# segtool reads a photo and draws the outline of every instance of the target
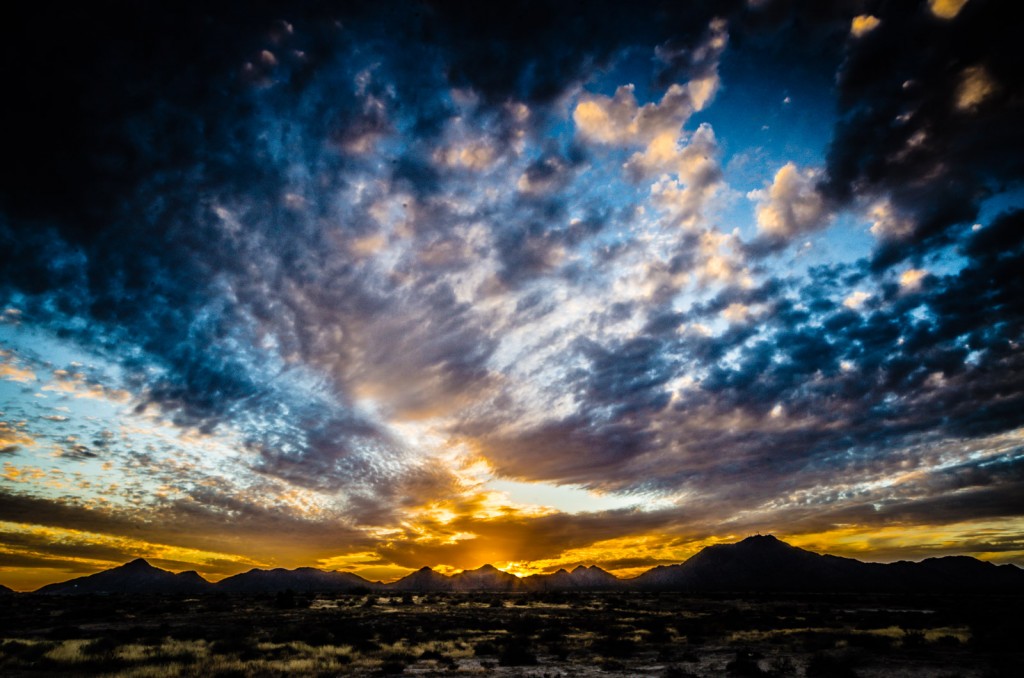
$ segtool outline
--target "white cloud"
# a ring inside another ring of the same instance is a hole
[[[870,293],[863,291],[855,291],[845,298],[843,305],[848,308],[855,310],[859,309],[871,296]]]
[[[436,164],[452,168],[464,168],[478,171],[486,169],[494,163],[497,155],[494,148],[487,142],[483,140],[478,140],[437,149],[433,155],[433,160]]]
[[[721,171],[717,160],[718,150],[716,138],[710,125],[705,123],[700,126],[685,146],[678,148],[673,144],[671,152],[666,151],[664,156],[652,154],[650,146],[643,154],[637,153],[627,164],[627,169],[638,174],[642,174],[660,167],[665,173],[651,186],[651,194],[654,204],[668,213],[673,221],[691,229],[698,225],[705,202],[712,197],[721,186]]]
[[[827,211],[824,201],[815,186],[817,173],[814,169],[799,170],[794,163],[789,162],[776,173],[772,184],[765,189],[751,191],[747,197],[758,202],[756,213],[758,227],[761,232],[772,237],[786,239],[821,228],[831,216]]]
[[[900,286],[905,289],[912,290],[919,288],[922,280],[928,273],[928,271],[921,269],[912,269],[905,270],[900,276]]]
[[[905,237],[913,232],[914,225],[911,220],[897,213],[890,202],[883,200],[873,205],[868,213],[873,222],[870,231],[876,238],[883,240],[895,240]]]
[[[581,98],[573,113],[573,118],[580,134],[590,140],[606,144],[633,146],[650,143],[660,136],[668,134],[676,138],[681,127],[696,109],[687,87],[677,84],[670,85],[659,103],[651,102],[639,107],[634,92],[634,85],[629,84],[618,87],[613,97],[588,94]]]

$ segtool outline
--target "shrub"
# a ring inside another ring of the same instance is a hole
[[[668,666],[662,675],[662,678],[699,678],[696,674],[690,672],[678,666]]]
[[[628,658],[633,656],[637,650],[637,643],[633,638],[627,635],[627,630],[622,627],[610,627],[604,637],[596,641],[593,646],[594,650],[603,656],[615,658]]]
[[[380,667],[380,672],[385,675],[395,675],[404,673],[407,665],[404,661],[398,660],[386,660]]]
[[[47,634],[49,639],[56,640],[67,640],[81,638],[83,634],[81,629],[76,626],[59,626],[54,628]]]
[[[98,638],[83,646],[82,651],[84,655],[93,656],[107,654],[113,652],[119,646],[119,642],[108,636]]]
[[[726,665],[726,669],[730,675],[749,677],[765,676],[769,674],[760,668],[755,654],[744,651],[739,651],[733,660]]]
[[[812,657],[807,667],[806,674],[807,678],[857,678],[856,673],[848,660],[830,655],[818,653]]]
[[[507,644],[504,648],[499,656],[499,664],[502,666],[530,666],[539,664],[537,658],[526,642],[518,639]]]
[[[918,648],[924,645],[926,641],[924,634],[919,631],[905,631],[901,641],[904,648]]]
[[[482,641],[474,644],[474,654],[478,656],[490,656],[498,654],[499,651],[497,646],[491,641]]]

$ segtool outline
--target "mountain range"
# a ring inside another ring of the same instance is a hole
[[[849,558],[820,554],[794,547],[770,535],[755,535],[733,544],[721,544],[707,547],[683,563],[653,568],[633,579],[620,579],[595,565],[520,578],[489,565],[448,576],[425,567],[391,583],[372,582],[351,573],[310,568],[261,570],[255,569],[211,583],[192,570],[176,574],[153,566],[141,558],[106,571],[42,587],[35,592],[43,594],[92,594],[137,593],[162,594],[242,593],[379,591],[386,592],[490,591],[509,592],[591,590],[623,590],[707,592],[1024,592],[1024,570],[1013,565],[996,565],[965,556],[930,558],[920,562],[901,561],[889,564],[869,563]]]

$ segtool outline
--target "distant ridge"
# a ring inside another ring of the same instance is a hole
[[[17,593],[15,591],[5,586],[1,585],[0,586],[0,595],[4,595]]]
[[[563,569],[549,575],[530,575],[523,579],[527,589],[534,590],[607,590],[623,588],[627,586],[627,580],[620,579],[608,572],[595,565],[588,567],[580,565],[570,571]]]
[[[91,575],[45,586],[35,592],[45,594],[113,594],[117,593],[174,594],[196,594],[209,592],[213,585],[193,571],[177,574],[151,566],[146,560],[139,558],[121,566]]]
[[[428,567],[424,567],[390,584],[390,588],[399,591],[416,591],[425,592],[454,590],[454,584],[448,576],[436,572]]]
[[[335,571],[325,571],[309,567],[304,567],[293,570],[288,570],[280,568],[269,570],[254,569],[244,573],[228,577],[214,585],[217,591],[232,593],[259,593],[268,592],[273,593],[289,590],[296,592],[342,592],[371,587],[377,585],[355,574]]]
[[[96,574],[42,587],[36,593],[53,594],[167,593],[275,593],[287,590],[298,592],[339,592],[363,590],[386,592],[409,592],[480,591],[513,592],[588,590],[626,590],[702,592],[1024,592],[1024,570],[1013,565],[999,566],[965,556],[930,558],[920,562],[868,563],[853,559],[820,554],[795,547],[769,535],[756,535],[732,544],[720,544],[707,547],[683,563],[656,567],[632,579],[621,579],[596,566],[578,566],[570,572],[563,569],[551,574],[518,577],[489,565],[447,576],[425,567],[391,583],[372,582],[351,573],[308,568],[263,570],[254,569],[211,584],[193,571],[177,574],[156,568],[142,559]]]

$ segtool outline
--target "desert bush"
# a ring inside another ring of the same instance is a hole
[[[553,643],[548,646],[548,651],[560,661],[566,661],[571,653],[570,648],[563,643]]]
[[[821,653],[813,655],[806,669],[806,674],[807,678],[856,678],[857,674],[854,669],[851,661],[847,658]]]
[[[769,674],[781,678],[789,678],[798,675],[797,669],[793,661],[790,657],[783,656],[773,659],[770,664]]]
[[[730,675],[748,677],[766,676],[770,674],[760,668],[758,661],[758,655],[756,653],[745,651],[738,651],[733,660],[727,663],[726,670]]]
[[[474,654],[477,656],[492,656],[498,654],[499,649],[495,643],[491,641],[482,641],[474,644]]]
[[[6,640],[0,646],[0,655],[5,657],[16,658],[23,662],[30,663],[38,660],[53,648],[53,643],[43,642],[12,640]]]
[[[212,642],[210,647],[211,651],[216,654],[239,654],[243,660],[255,658],[260,655],[260,651],[256,642],[251,638],[247,636],[235,636],[219,639]]]
[[[612,626],[607,629],[606,633],[592,644],[592,649],[602,656],[620,659],[632,657],[637,652],[637,644],[630,634],[630,630],[621,626]]]
[[[892,648],[893,639],[891,637],[874,633],[852,633],[845,636],[848,645],[852,647],[857,647],[876,652],[885,652]]]
[[[395,675],[404,673],[404,672],[408,664],[400,660],[386,660],[381,665],[379,669],[380,673],[387,675]]]
[[[82,653],[88,656],[93,656],[111,653],[122,644],[110,636],[104,636],[95,639],[82,647]]]
[[[498,662],[501,666],[528,666],[537,665],[538,661],[536,655],[532,650],[527,642],[522,638],[515,638],[506,644],[499,655]]]
[[[668,666],[662,674],[662,678],[699,678],[697,675],[678,666]]]
[[[47,635],[48,638],[52,640],[69,640],[83,637],[83,631],[78,626],[63,625],[52,628]]]
[[[654,617],[645,620],[642,626],[647,632],[646,642],[653,644],[661,644],[670,642],[673,639],[666,620],[662,618]]]
[[[335,637],[331,632],[322,626],[318,626],[308,630],[304,638],[305,642],[312,646],[319,647],[331,645],[335,643]]]
[[[926,643],[925,635],[919,631],[905,631],[901,640],[903,648],[920,648]]]

